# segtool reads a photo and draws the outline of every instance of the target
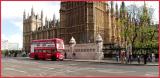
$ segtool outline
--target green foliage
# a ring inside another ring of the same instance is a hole
[[[131,15],[140,16],[136,18],[135,17],[131,19],[138,20],[140,21],[136,22],[131,22],[127,21],[131,18],[124,18],[119,20],[117,24],[119,27],[120,25],[123,31],[121,31],[121,36],[125,37],[128,43],[132,45],[132,47],[137,48],[158,48],[158,25],[151,25],[150,23],[151,19],[150,19],[151,17],[149,15],[145,14],[142,12],[135,12],[135,10],[134,10]],[[139,54],[140,53],[138,50],[136,54]],[[159,51],[154,51],[157,52]]]

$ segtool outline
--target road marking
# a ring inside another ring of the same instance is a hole
[[[97,70],[98,72],[111,73],[132,73],[137,71],[129,71],[117,70]]]
[[[78,64],[68,64],[71,66],[76,66]]]
[[[20,70],[19,70],[12,68],[4,68],[4,70],[10,70],[19,72],[23,73],[28,74],[27,72]]]
[[[147,76],[158,76],[158,72],[157,74],[153,72],[148,72],[144,75]]]
[[[41,67],[39,68],[43,68],[51,70],[56,68],[46,67]]]
[[[19,70],[17,70],[13,68],[4,68],[4,70],[11,70],[20,72],[27,73],[27,72]]]

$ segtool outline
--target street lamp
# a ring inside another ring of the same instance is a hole
[[[73,51],[74,47],[76,44],[76,42],[74,38],[73,39],[73,35],[71,39],[70,38],[69,44],[71,48],[72,56],[72,60],[73,58],[75,56],[74,52]],[[74,54],[74,56],[73,55]]]

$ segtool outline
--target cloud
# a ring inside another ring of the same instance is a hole
[[[12,24],[14,25],[20,29],[20,31],[24,32],[23,31],[23,23],[20,21],[14,21],[10,23],[14,23]]]
[[[18,1],[20,2],[16,1],[2,1],[2,6],[1,4],[2,10],[1,8],[2,16],[2,23],[7,21],[13,24],[13,26],[17,27],[20,32],[7,35],[6,36],[5,32],[2,32],[2,40],[7,40],[11,43],[17,43],[19,44],[19,48],[22,48],[23,37],[22,32],[23,34],[23,12],[26,11],[26,17],[29,13],[29,16],[31,11],[32,6],[33,6],[35,14],[40,14],[41,12],[41,10],[43,10],[44,18],[47,16],[47,18],[52,19],[54,12],[56,17],[56,18],[60,18],[59,17],[60,2],[56,1],[51,1],[53,2],[49,1],[48,2],[44,1]],[[10,32],[16,31],[14,30],[12,31],[7,31]],[[11,26],[7,25],[5,26],[9,27]]]
[[[44,17],[48,16],[47,17],[47,18],[52,19],[54,12],[56,17],[56,18],[60,18],[59,17],[60,2],[56,1],[49,2],[39,1],[18,1],[20,2],[14,1],[2,1],[2,21],[3,23],[3,19],[8,19],[6,20],[12,21],[13,25],[14,23],[16,27],[17,26],[20,30],[22,30],[23,16],[23,12],[26,11],[26,17],[29,13],[29,16],[31,11],[32,6],[33,6],[35,14],[40,14],[42,9],[44,13]]]
[[[8,40],[8,38],[3,34],[1,34],[1,36],[2,42],[4,40]]]

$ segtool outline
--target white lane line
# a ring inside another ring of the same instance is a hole
[[[148,72],[144,75],[149,76],[158,76],[158,72],[157,74],[154,72]]]
[[[19,70],[12,68],[4,68],[4,70],[10,70],[19,72],[24,73],[28,75],[30,75],[26,72],[21,70]]]
[[[111,73],[132,73],[137,71],[129,71],[117,70],[97,70],[98,72]]]
[[[51,70],[56,68],[48,67],[41,67],[39,68],[43,68]]]

